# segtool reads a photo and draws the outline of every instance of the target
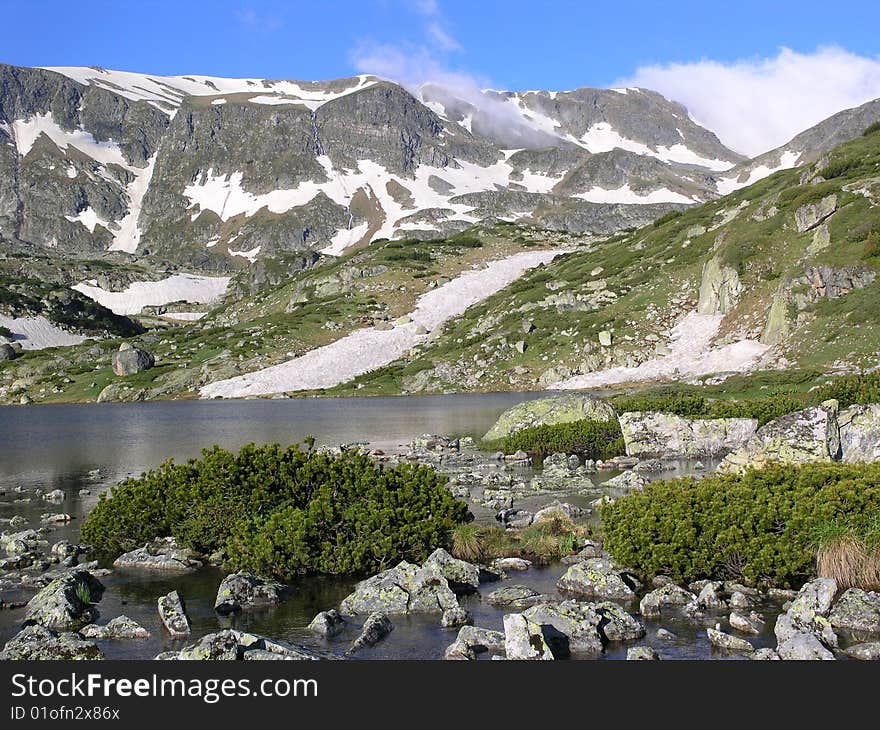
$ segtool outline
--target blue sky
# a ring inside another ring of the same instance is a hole
[[[76,0],[0,0],[4,29],[0,61],[21,65],[93,65],[158,74],[198,74],[276,78],[325,79],[372,71],[413,84],[439,77],[451,82],[507,89],[565,89],[626,83],[648,85],[686,104],[694,116],[742,150],[755,151],[838,110],[880,95],[880,65],[877,29],[880,25],[880,2],[856,0],[829,6],[827,1],[643,2],[444,0],[291,0],[188,0]],[[748,112],[768,117],[767,132],[743,130],[737,115]],[[764,109],[769,96],[780,109]]]

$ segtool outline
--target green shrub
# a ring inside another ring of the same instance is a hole
[[[452,528],[470,517],[465,503],[453,498],[445,486],[446,478],[428,467],[408,465],[386,470],[362,454],[347,452],[337,456],[301,450],[297,445],[284,449],[277,445],[263,446],[247,445],[236,455],[218,447],[203,451],[202,458],[178,465],[170,461],[138,478],[126,480],[101,498],[83,526],[82,537],[100,554],[111,556],[140,546],[157,537],[172,536],[191,548],[206,554],[225,547],[233,567],[282,578],[308,573],[360,573],[382,569],[402,559],[420,562],[436,547],[446,545]]]
[[[827,180],[845,176],[851,172],[857,169],[861,166],[861,160],[853,158],[844,158],[832,161],[825,167],[819,171],[819,175]]]
[[[645,489],[622,498],[601,509],[606,548],[617,561],[647,575],[666,574],[680,581],[724,577],[783,585],[796,585],[813,575],[816,550],[816,534],[821,525],[839,520],[864,533],[880,516],[880,465],[813,464],[798,467],[778,466],[759,471],[750,470],[738,475],[712,475],[703,479],[687,478],[649,484]]]
[[[589,459],[606,459],[624,453],[624,444],[619,424],[616,418],[608,421],[597,421],[583,420],[567,423],[536,426],[524,429],[504,438],[484,443],[482,447],[487,450],[496,450],[511,453],[521,450],[539,458],[558,452],[579,454]]]
[[[665,224],[682,216],[683,215],[682,211],[678,210],[672,210],[656,219],[653,223],[653,227],[657,228]]]
[[[877,121],[868,126],[863,132],[863,136],[866,137],[871,135],[879,131],[880,131],[880,121]]]

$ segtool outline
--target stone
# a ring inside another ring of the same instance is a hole
[[[174,636],[182,636],[191,634],[191,625],[186,610],[184,601],[176,590],[158,599],[158,612],[162,623],[168,632]]]
[[[844,592],[834,604],[829,616],[830,623],[834,628],[847,630],[859,633],[880,634],[880,593],[870,592],[855,588],[850,588]]]
[[[797,632],[784,642],[780,643],[777,649],[777,653],[782,660],[834,660],[834,655],[813,634]]]
[[[568,503],[561,502],[557,500],[535,512],[533,519],[533,523],[562,518],[561,519],[573,520],[583,515],[583,509],[575,505]]]
[[[628,661],[659,660],[660,658],[656,651],[652,647],[646,646],[628,647],[626,658]]]
[[[537,604],[523,611],[522,615],[529,621],[540,626],[544,640],[551,650],[554,658],[564,658],[572,655],[593,658],[598,657],[602,652],[603,644],[598,628],[601,618],[592,604],[575,601],[565,601],[561,603],[543,603]]]
[[[594,604],[594,608],[601,618],[598,628],[604,640],[609,642],[618,641],[628,641],[642,638],[646,633],[643,625],[635,618],[617,604],[609,600]]]
[[[480,586],[480,570],[478,566],[455,558],[442,548],[438,548],[425,560],[424,567],[433,567],[444,577],[452,590],[457,593],[465,593],[475,591]]]
[[[849,647],[845,650],[845,654],[850,657],[855,659],[876,661],[880,660],[880,642],[868,642],[854,645]]]
[[[505,572],[516,572],[528,570],[532,565],[531,561],[521,558],[511,557],[501,558],[493,560],[490,567],[495,570]]]
[[[590,598],[605,600],[630,601],[636,597],[631,583],[620,573],[609,566],[608,561],[600,559],[589,559],[572,565],[558,581],[556,586],[560,590]]]
[[[528,620],[523,614],[505,614],[503,619],[505,638],[505,652],[508,660],[554,660],[554,655],[546,643],[540,626]]]
[[[202,562],[196,558],[193,551],[178,545],[174,537],[159,538],[144,546],[123,554],[114,561],[113,566],[117,568],[165,572],[188,572],[196,570],[202,567]]]
[[[602,483],[601,487],[605,492],[619,496],[628,494],[643,489],[650,481],[642,475],[633,471],[627,471]]]
[[[588,395],[572,394],[525,401],[505,411],[483,438],[488,441],[504,438],[523,429],[540,425],[552,425],[583,420],[608,421],[616,417],[613,407],[607,402]]]
[[[444,659],[476,659],[477,655],[481,653],[491,652],[496,653],[503,652],[505,647],[505,635],[500,632],[473,626],[464,626],[460,630],[455,642],[446,649]]]
[[[10,361],[15,359],[18,355],[17,351],[8,343],[4,342],[0,344],[0,362]]]
[[[470,624],[474,621],[469,613],[470,612],[459,606],[444,611],[441,617],[441,627],[446,628],[455,628]]]
[[[840,439],[837,417],[839,404],[832,400],[821,405],[784,415],[759,428],[754,437],[742,447],[727,456],[718,467],[717,473],[735,473],[749,467],[762,468],[770,463],[788,464],[792,465],[834,461],[840,453]]]
[[[837,210],[838,204],[838,196],[835,194],[831,194],[815,204],[809,204],[802,206],[795,211],[795,220],[797,231],[803,233],[812,230],[830,217]]]
[[[765,627],[765,623],[758,613],[753,612],[746,614],[736,611],[732,611],[729,617],[729,622],[732,628],[743,633],[758,635],[762,633]]]
[[[613,337],[612,332],[607,330],[599,331],[598,338],[599,344],[603,347],[610,347],[613,342]]]
[[[76,629],[96,620],[99,614],[94,604],[100,601],[105,587],[89,572],[82,570],[76,570],[53,580],[28,602],[25,614],[25,621],[36,623],[51,629]]]
[[[706,262],[703,268],[697,308],[697,313],[703,315],[720,315],[727,314],[738,302],[742,287],[739,276],[736,270],[722,262],[718,256],[714,256]]]
[[[145,350],[134,347],[129,342],[125,342],[120,345],[119,350],[113,354],[112,361],[112,367],[115,374],[121,377],[135,374],[149,369],[153,367],[155,363],[154,356]]]
[[[678,640],[678,636],[664,628],[659,628],[656,632],[656,637],[664,641],[673,642]]]
[[[752,603],[750,598],[741,591],[733,591],[729,600],[729,604],[732,608],[741,609],[747,609],[751,607]]]
[[[310,623],[308,628],[311,632],[328,639],[337,636],[343,632],[347,623],[344,617],[335,609],[329,609],[331,610],[319,612]]]
[[[708,628],[707,635],[712,645],[729,651],[743,652],[750,653],[754,651],[754,647],[746,640],[726,633],[718,629]]]
[[[841,460],[848,463],[874,462],[880,459],[880,405],[876,404],[856,405],[841,412],[838,416],[840,435]]]
[[[699,419],[685,418],[671,414],[656,412],[628,412],[620,415],[619,419],[627,455],[641,458],[656,457],[662,459],[716,457],[724,455],[743,446],[755,435],[758,424],[757,419],[737,418]]]
[[[276,605],[281,602],[285,588],[281,583],[242,571],[225,577],[219,586],[215,602],[215,611],[222,615],[226,615],[257,607]]]
[[[98,660],[104,658],[103,654],[94,642],[84,639],[80,634],[72,632],[59,633],[37,624],[32,624],[24,628],[7,642],[0,654],[0,660]]]
[[[725,601],[717,594],[722,584],[719,582],[708,581],[702,588],[697,597],[697,604],[699,608],[708,610],[721,608],[725,606]]]
[[[506,586],[490,593],[485,598],[486,603],[493,606],[518,610],[526,609],[536,604],[546,600],[550,597],[540,593],[527,586],[521,585]]]
[[[340,611],[343,615],[355,615],[382,612],[390,615],[414,613],[442,613],[446,610],[458,606],[457,598],[444,577],[435,567],[429,566],[422,567],[403,561],[396,566],[358,583],[352,593],[341,602]]]
[[[367,618],[358,637],[354,641],[348,652],[349,654],[354,653],[364,648],[373,647],[391,633],[393,629],[393,624],[386,614],[379,612],[373,612]]]
[[[690,603],[696,603],[697,596],[675,584],[667,584],[644,595],[640,602],[639,607],[641,615],[647,617],[653,617],[660,616],[664,607],[679,606],[684,606]]]
[[[227,629],[206,635],[196,642],[178,651],[164,652],[155,658],[166,660],[228,661],[233,660],[261,660],[279,658],[289,660],[317,660],[335,658],[330,654],[324,653],[302,646],[281,642],[262,636],[232,629]]]
[[[105,625],[100,625],[92,624],[85,626],[80,630],[80,634],[86,638],[101,639],[121,639],[150,638],[150,632],[136,622],[125,615],[122,615],[113,619]]]
[[[779,661],[780,657],[775,650],[766,647],[764,648],[757,649],[751,657],[752,660],[771,661]]]

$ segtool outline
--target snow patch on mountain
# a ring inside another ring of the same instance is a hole
[[[212,303],[224,295],[228,287],[230,277],[215,277],[187,274],[175,274],[159,281],[136,281],[129,284],[124,290],[119,292],[109,291],[100,287],[95,279],[80,283],[71,287],[119,315],[136,315],[146,306],[161,306],[172,302],[185,301],[189,303],[206,304]]]
[[[762,164],[750,169],[746,178],[742,179],[735,177],[723,177],[718,180],[716,186],[720,195],[726,195],[756,182],[776,172],[796,167],[801,154],[793,151],[786,151],[780,156],[778,164],[772,167]]]
[[[88,338],[84,336],[71,333],[58,327],[41,315],[33,317],[24,317],[16,318],[0,315],[0,326],[7,328],[13,333],[13,340],[20,343],[23,350],[35,350],[53,347],[68,346],[80,344]]]
[[[411,321],[388,330],[369,328],[358,330],[329,345],[318,348],[290,361],[248,374],[206,385],[199,392],[203,398],[223,397],[228,398],[262,395],[274,393],[329,388],[394,361],[426,338],[425,334],[516,280],[528,269],[550,261],[565,251],[556,250],[520,253],[488,264],[485,268],[466,272],[449,282],[421,296],[410,317]]]
[[[17,149],[22,158],[27,155],[39,137],[44,134],[60,149],[66,150],[71,146],[102,164],[115,164],[127,169],[131,169],[119,147],[112,141],[100,142],[89,133],[83,130],[68,131],[62,128],[55,122],[51,112],[38,114],[26,119],[17,119],[12,122],[12,130]]]
[[[575,194],[574,197],[595,203],[610,204],[639,204],[678,203],[692,205],[699,201],[680,193],[675,192],[665,188],[654,190],[644,194],[633,191],[627,183],[616,189],[606,189],[594,186],[587,192]]]
[[[70,222],[79,222],[88,229],[90,233],[94,233],[95,228],[98,224],[105,228],[109,228],[109,223],[99,217],[94,209],[89,206],[80,211],[75,216],[65,215],[64,218]]]

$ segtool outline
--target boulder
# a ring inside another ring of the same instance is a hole
[[[628,641],[642,638],[646,633],[643,625],[635,618],[617,604],[610,601],[606,601],[594,604],[594,608],[600,616],[599,631],[605,641],[611,642],[616,641]]]
[[[635,598],[632,581],[629,577],[613,569],[608,561],[600,558],[594,558],[572,565],[557,582],[557,589],[582,596],[601,600],[605,599],[623,601],[629,601]]]
[[[444,611],[441,617],[441,627],[446,628],[455,628],[466,625],[471,624],[473,620],[469,612],[462,607],[458,606]]]
[[[777,653],[782,660],[834,660],[834,655],[813,634],[797,632],[777,647]]]
[[[755,435],[758,424],[757,419],[737,418],[699,419],[684,418],[676,415],[658,412],[630,412],[619,415],[627,455],[642,458],[656,457],[661,459],[714,457],[723,455],[740,448]]]
[[[729,622],[732,628],[743,633],[758,635],[762,633],[765,627],[765,623],[759,614],[752,612],[746,614],[736,611],[732,611],[729,617]]]
[[[697,596],[683,588],[673,583],[669,583],[648,593],[641,600],[639,606],[641,615],[648,617],[660,616],[664,607],[679,606],[684,606],[691,603],[696,603]]]
[[[834,605],[829,615],[830,624],[835,628],[844,629],[859,633],[880,634],[880,593],[870,592],[855,588],[850,588],[841,595]]]
[[[860,660],[869,660],[876,661],[880,660],[880,642],[869,642],[867,643],[862,643],[851,646],[845,650],[845,654],[852,658]]]
[[[448,660],[475,660],[478,654],[488,652],[499,653],[504,651],[505,635],[500,632],[473,626],[464,626],[460,630],[456,640],[445,650],[444,658]]]
[[[627,651],[626,659],[629,661],[652,660],[659,660],[660,658],[656,651],[652,647],[646,646],[639,646],[637,647],[630,647]]]
[[[551,425],[582,420],[607,421],[616,417],[613,407],[607,402],[588,395],[572,394],[536,399],[523,402],[505,411],[483,438],[488,441],[504,438],[523,429],[540,425]]]
[[[496,590],[486,596],[485,601],[490,605],[497,607],[518,610],[522,610],[549,599],[549,596],[542,594],[527,586],[521,585],[511,585]]]
[[[85,639],[77,633],[71,632],[59,633],[37,624],[32,624],[24,628],[7,642],[0,654],[0,660],[95,660],[104,659],[103,654],[94,642]]]
[[[5,343],[0,343],[0,362],[10,361],[15,359],[18,354],[16,350],[10,344],[3,342]]]
[[[191,627],[183,599],[176,590],[158,599],[158,612],[162,623],[168,632],[174,636],[181,636],[191,634]]]
[[[66,574],[54,580],[36,594],[27,604],[25,615],[25,621],[36,623],[51,629],[75,629],[97,620],[98,612],[94,604],[100,601],[105,587],[87,571],[77,570]]]
[[[641,474],[633,471],[627,471],[600,484],[603,491],[615,497],[625,495],[643,489],[650,481]]]
[[[194,552],[177,544],[176,540],[172,537],[157,539],[140,548],[123,554],[116,559],[113,564],[115,568],[144,570],[166,572],[187,572],[196,570],[202,567],[202,562],[196,559]]]
[[[880,459],[880,405],[875,404],[855,405],[841,412],[838,417],[840,434],[841,460],[848,463],[873,462]]]
[[[717,469],[718,473],[735,473],[749,467],[762,468],[771,462],[792,465],[831,461],[837,459],[840,453],[840,438],[837,417],[839,404],[834,399],[817,406],[787,414],[766,424],[741,448],[727,456]]]
[[[252,660],[257,659],[316,660],[334,658],[330,654],[319,652],[309,648],[277,641],[258,635],[231,629],[226,629],[203,637],[197,642],[178,651],[164,652],[155,658],[165,660]]]
[[[706,262],[703,268],[697,308],[697,313],[703,315],[712,315],[727,314],[735,305],[739,298],[742,288],[738,272],[730,266],[723,263],[718,256],[714,256]]]
[[[336,636],[343,632],[347,623],[344,617],[335,609],[330,609],[332,610],[319,612],[310,623],[308,628],[311,632],[328,639]]]
[[[836,580],[825,578],[819,578],[805,584],[792,601],[786,613],[778,615],[774,631],[779,645],[788,644],[800,634],[809,634],[828,648],[836,648],[839,642],[828,617],[837,588]]]
[[[835,194],[827,196],[817,203],[802,206],[795,211],[795,220],[797,232],[802,233],[812,230],[818,226],[828,218],[837,210],[838,204],[838,196]]]
[[[710,643],[714,646],[730,651],[750,653],[754,651],[754,647],[746,640],[726,633],[718,629],[708,628],[707,633]]]
[[[424,563],[425,568],[431,567],[437,570],[446,580],[452,590],[458,593],[464,593],[476,590],[480,583],[480,568],[473,564],[455,558],[442,548],[437,548]]]
[[[283,585],[276,581],[256,576],[242,571],[225,577],[219,586],[215,602],[215,611],[222,615],[226,615],[248,609],[273,605],[280,603],[285,589]]]
[[[91,624],[84,627],[80,630],[80,634],[86,638],[99,639],[125,639],[146,638],[150,638],[150,632],[136,622],[125,615],[122,615],[113,619],[105,625],[101,625]]]
[[[717,594],[722,585],[720,582],[708,581],[702,588],[697,597],[697,606],[702,609],[710,610],[714,609],[723,608],[725,604],[724,600]]]
[[[433,566],[420,567],[402,560],[397,566],[366,579],[357,584],[352,594],[345,598],[340,605],[340,612],[345,615],[369,614],[378,611],[389,615],[415,613],[439,613],[458,606],[458,602],[445,577]]]
[[[114,373],[118,376],[126,376],[135,374],[149,369],[153,367],[155,363],[154,355],[142,349],[137,348],[127,342],[123,342],[117,352],[113,354],[112,361],[112,366]]]
[[[353,643],[348,652],[349,654],[354,653],[364,648],[373,647],[392,632],[393,628],[393,624],[386,614],[379,612],[374,612],[369,615],[364,623],[360,633]]]
[[[550,648],[555,658],[563,658],[573,655],[580,657],[595,658],[602,653],[603,644],[598,628],[601,618],[592,604],[573,601],[558,603],[539,603],[525,610],[522,614],[529,622],[539,625],[545,642]]]
[[[505,638],[505,652],[508,660],[554,660],[554,655],[546,643],[540,625],[532,622],[523,615],[514,613],[505,615],[503,619]]]
[[[527,571],[532,565],[531,561],[522,558],[512,557],[494,559],[489,567],[497,571],[510,572]]]

